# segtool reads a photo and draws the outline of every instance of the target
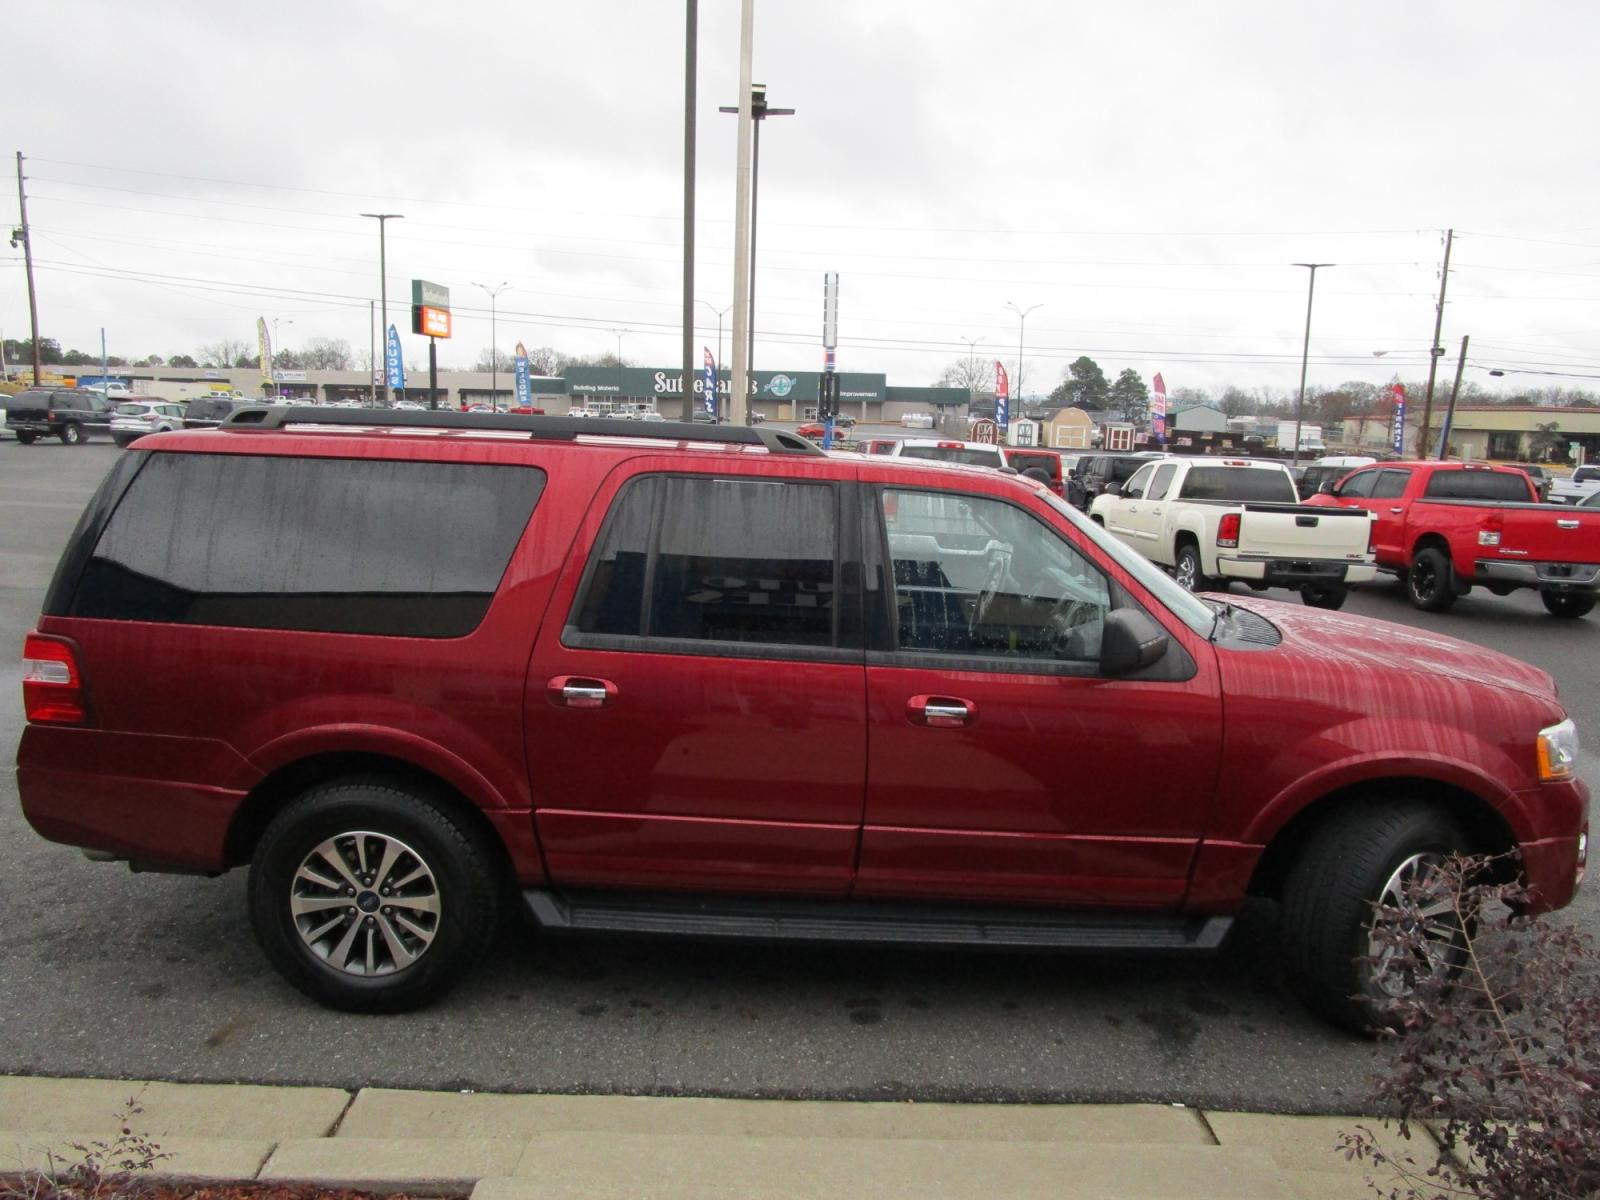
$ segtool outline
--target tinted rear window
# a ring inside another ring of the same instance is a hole
[[[1528,477],[1519,472],[1475,470],[1446,470],[1435,472],[1429,480],[1424,494],[1428,498],[1471,499],[1507,502],[1532,502],[1531,483]]]
[[[461,637],[479,624],[545,483],[543,471],[514,466],[156,453],[136,475],[98,540],[65,615],[91,618],[420,637]]]
[[[905,458],[953,462],[991,467],[1001,466],[998,450],[962,447],[920,446],[904,446],[899,455]]]
[[[1290,476],[1284,471],[1241,467],[1207,466],[1192,468],[1181,489],[1181,498],[1187,499],[1241,502],[1274,502],[1297,503],[1298,496]]]

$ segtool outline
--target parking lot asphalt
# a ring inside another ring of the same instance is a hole
[[[1361,1112],[1378,1050],[1312,1019],[1287,992],[1275,957],[1276,913],[1269,904],[1248,910],[1216,958],[1179,960],[690,945],[640,940],[552,940],[508,929],[483,967],[433,1009],[398,1017],[357,1017],[319,1009],[279,980],[257,951],[245,915],[243,874],[209,879],[132,874],[39,839],[20,816],[13,775],[3,772],[0,789],[0,1073],[418,1088],[837,1099],[1144,1101],[1287,1113]],[[22,726],[18,658],[60,551],[91,490],[121,452],[103,443],[80,447],[0,441],[0,749],[11,759]],[[1395,585],[1384,581],[1353,596],[1345,611],[1438,631],[1507,652],[1551,671],[1591,745],[1579,767],[1591,788],[1599,787],[1600,617],[1557,622],[1527,593],[1503,599],[1474,594],[1441,616],[1412,611]],[[1600,904],[1591,885],[1567,918],[1600,932]]]

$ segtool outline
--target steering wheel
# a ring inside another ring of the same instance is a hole
[[[978,630],[982,627],[1003,584],[1007,570],[1006,554],[997,549],[990,552],[985,578],[975,599],[969,624],[969,635],[976,639]]]
[[[1070,650],[1074,642],[1079,640],[1079,632],[1083,627],[1093,625],[1103,620],[1100,606],[1091,601],[1064,596],[1054,604],[1049,620],[1056,633],[1055,639],[1058,653]],[[1069,652],[1064,657],[1083,657],[1083,655]]]

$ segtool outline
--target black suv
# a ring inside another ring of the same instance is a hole
[[[234,398],[210,396],[205,396],[188,401],[182,424],[187,429],[215,429],[233,412],[248,402]]]
[[[24,445],[31,444],[38,436],[56,436],[66,445],[80,444],[94,435],[110,436],[110,420],[114,406],[99,392],[87,389],[58,389],[38,388],[23,391],[10,398],[7,404],[6,428]]]
[[[1152,458],[1163,457],[1159,452],[1140,452],[1128,454],[1101,454],[1080,461],[1076,476],[1068,482],[1068,501],[1085,512],[1096,496],[1102,493],[1109,482],[1124,483],[1141,467]]]

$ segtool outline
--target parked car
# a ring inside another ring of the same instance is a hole
[[[1555,503],[1575,504],[1600,491],[1600,466],[1579,466],[1568,478],[1553,480],[1547,499]]]
[[[1295,479],[1298,495],[1302,500],[1317,494],[1325,484],[1336,482],[1356,469],[1374,464],[1377,460],[1368,456],[1325,456],[1301,467]]]
[[[1499,596],[1524,588],[1535,588],[1548,612],[1560,617],[1582,617],[1592,610],[1600,590],[1600,515],[1569,513],[1538,502],[1532,479],[1520,469],[1451,462],[1391,462],[1359,470],[1310,500],[1309,504],[1363,509],[1376,515],[1373,536],[1378,565],[1402,577],[1413,606],[1426,611],[1443,611],[1478,585]]]
[[[1174,458],[1148,461],[1124,484],[1111,481],[1090,506],[1091,518],[1145,557],[1172,570],[1179,584],[1194,592],[1237,579],[1258,590],[1285,588],[1298,591],[1306,605],[1330,609],[1341,608],[1351,586],[1372,580],[1376,573],[1371,542],[1372,516],[1366,512],[1301,506],[1289,469],[1284,464],[1244,459]]]
[[[1005,449],[995,444],[936,438],[903,438],[895,441],[885,453],[889,456],[932,461],[957,462],[999,469],[1008,465]]]
[[[862,452],[871,455],[887,455],[892,453],[897,439],[885,438],[875,438],[868,440],[861,444]]]
[[[110,421],[110,433],[118,446],[126,447],[148,433],[173,431],[184,427],[184,409],[182,405],[157,399],[125,402],[117,405]]]
[[[1165,457],[1161,452],[1140,452],[1125,454],[1098,454],[1080,460],[1076,477],[1068,486],[1068,501],[1086,512],[1095,498],[1112,482],[1123,483],[1151,459]]]
[[[1441,635],[1248,598],[1209,602],[1193,595],[1044,489],[1005,473],[897,457],[830,456],[784,430],[653,424],[613,435],[582,419],[269,408],[236,413],[219,432],[173,432],[124,453],[85,509],[25,645],[18,789],[25,817],[41,835],[144,868],[214,873],[248,865],[247,905],[265,957],[317,1001],[352,1010],[399,1011],[437,1000],[487,949],[511,897],[548,930],[1046,949],[1205,951],[1218,945],[1248,895],[1281,900],[1285,968],[1305,1000],[1329,1018],[1361,1028],[1411,968],[1375,954],[1374,907],[1452,850],[1494,853],[1533,889],[1535,912],[1568,904],[1586,865],[1588,791],[1577,777],[1578,735],[1545,671]],[[1442,954],[1459,949],[1459,931],[1431,925]],[[207,537],[177,535],[201,511]]]
[[[215,429],[233,412],[250,403],[243,399],[219,396],[202,396],[189,401],[183,415],[183,427],[187,429]]]
[[[88,389],[63,389],[35,388],[16,393],[7,403],[6,427],[24,445],[32,444],[39,436],[55,436],[65,445],[77,445],[96,436],[109,436],[112,406],[101,393]]]
[[[1008,447],[1005,451],[1007,463],[1023,474],[1030,475],[1047,486],[1059,496],[1065,496],[1066,482],[1062,457],[1058,452],[1045,448],[1023,447]]]

